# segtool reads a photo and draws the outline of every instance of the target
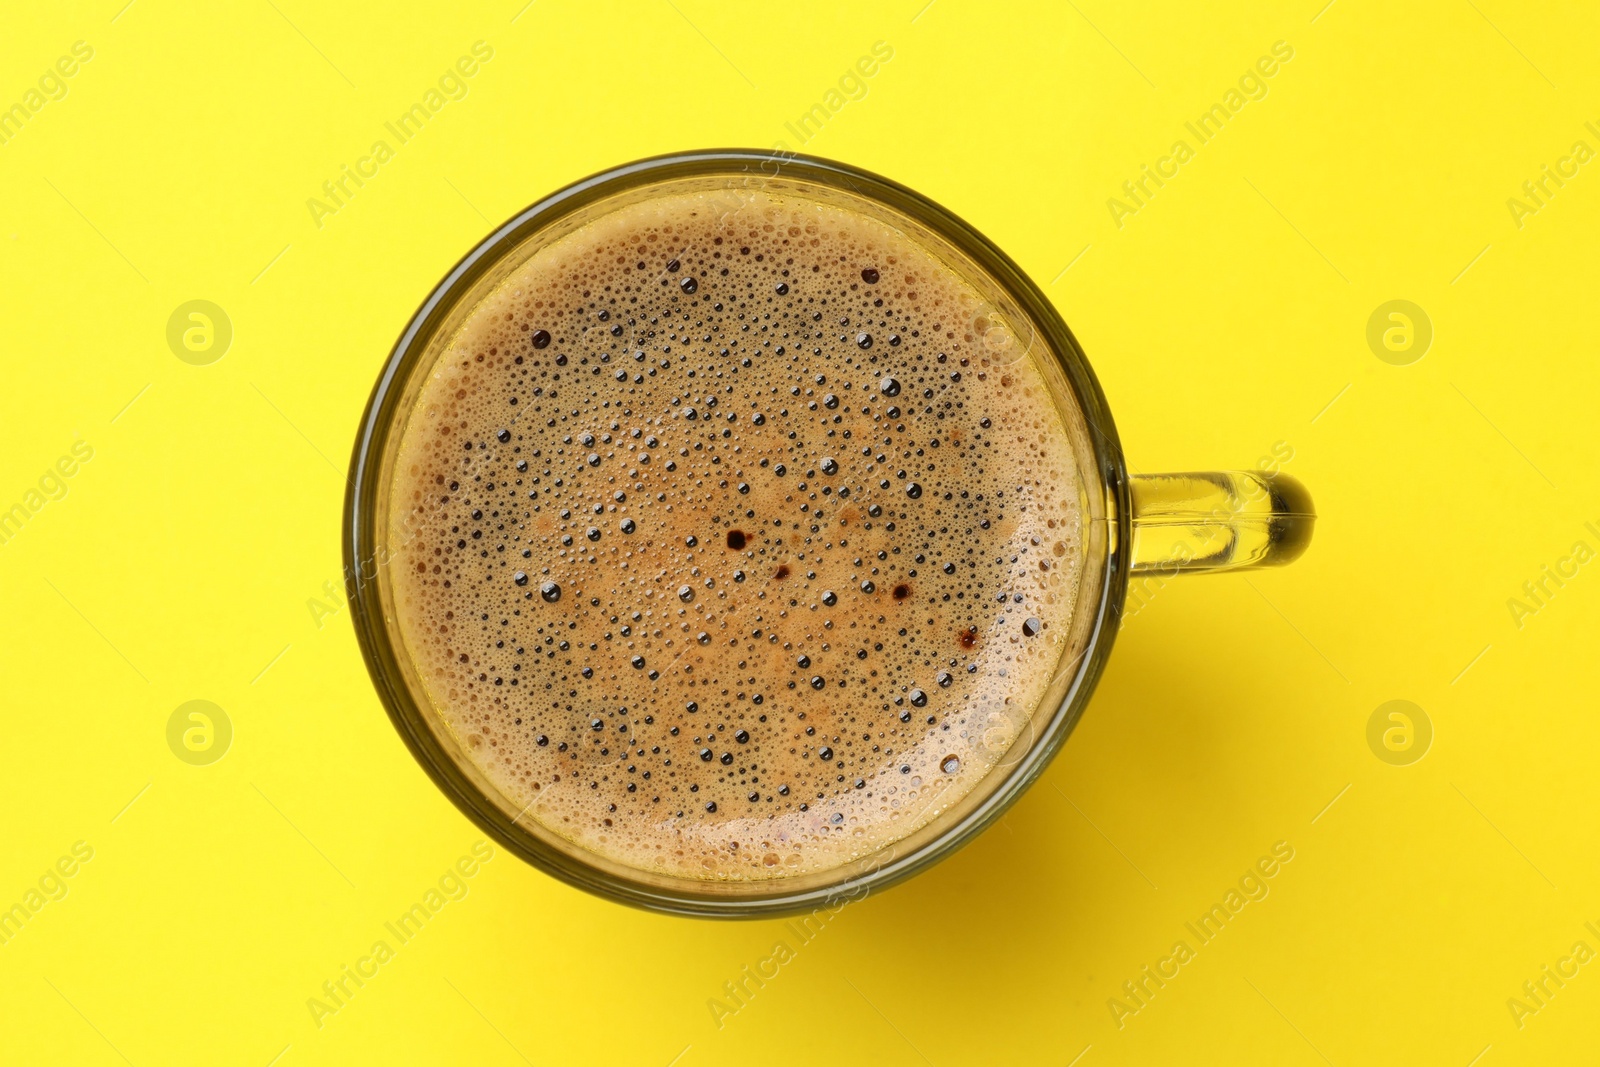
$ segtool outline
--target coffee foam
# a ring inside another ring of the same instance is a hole
[[[683,192],[623,206],[536,252],[473,310],[438,358],[404,427],[389,512],[396,622],[438,715],[511,806],[577,845],[639,869],[701,879],[767,879],[830,869],[904,837],[967,793],[1019,737],[1066,653],[1081,564],[1079,485],[1065,428],[1038,366],[975,290],[920,245],[877,220],[795,194],[746,196],[733,210],[712,194]]]

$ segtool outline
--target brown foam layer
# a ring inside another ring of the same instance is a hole
[[[474,310],[435,366],[405,427],[390,510],[390,543],[405,545],[393,572],[399,628],[440,715],[510,804],[576,844],[638,868],[706,879],[760,879],[830,869],[904,836],[972,789],[1024,727],[1063,656],[1080,570],[1078,487],[1066,434],[1040,372],[970,286],[917,244],[878,222],[803,197],[760,194],[737,207],[686,192],[624,207],[538,252]]]

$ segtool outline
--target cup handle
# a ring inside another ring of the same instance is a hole
[[[1309,492],[1295,479],[1283,474],[1252,471],[1174,473],[1130,476],[1132,528],[1131,560],[1133,573],[1198,573],[1282,565],[1299,557],[1309,544],[1315,517]]]

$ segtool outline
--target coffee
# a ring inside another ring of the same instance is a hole
[[[1063,418],[1025,340],[935,253],[885,222],[799,190],[742,195],[670,190],[623,204],[536,250],[469,313],[443,347],[405,424],[388,506],[395,621],[436,713],[515,813],[588,850],[637,869],[705,880],[767,879],[826,871],[906,836],[973,789],[1021,732],[1053,677],[1076,658],[1068,640],[1082,561],[1079,483]]]

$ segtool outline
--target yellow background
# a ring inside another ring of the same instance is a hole
[[[1234,5],[924,1],[731,5],[704,0],[360,5],[99,0],[8,9],[0,39],[0,105],[17,100],[79,39],[95,54],[0,152],[1,507],[11,507],[78,438],[95,453],[1,550],[0,907],[19,900],[80,839],[95,854],[0,952],[0,1061],[97,1064],[439,1062],[701,1065],[759,1062],[992,1063],[1552,1064],[1591,1061],[1600,1032],[1600,965],[1590,963],[1519,1027],[1506,1002],[1600,925],[1595,700],[1600,568],[1584,568],[1518,628],[1506,603],[1581,540],[1600,549],[1594,298],[1600,164],[1589,163],[1519,228],[1505,202],[1600,124],[1592,6],[1476,0],[1397,5],[1358,0]],[[310,605],[339,581],[343,470],[372,380],[409,314],[448,267],[499,220],[565,183],[622,161],[677,149],[781,143],[888,174],[948,205],[1013,254],[1058,305],[1095,362],[1135,470],[1250,467],[1283,442],[1322,514],[1311,552],[1287,570],[1172,582],[1129,621],[1083,724],[1048,773],[996,828],[928,874],[844,910],[804,947],[778,922],[722,924],[644,914],[582,895],[502,854],[320,1029],[306,1005],[481,837],[414,765],[374,698],[343,607],[319,623]],[[478,39],[495,49],[468,87],[320,229],[305,205]],[[1159,157],[1279,39],[1295,50],[1267,87],[1120,229],[1105,202]],[[165,741],[172,710],[193,698],[216,702],[235,727],[231,751],[209,767],[181,763]],[[1390,366],[1366,345],[1368,315],[1396,297],[1424,307],[1436,336],[1419,363]],[[167,317],[192,298],[224,307],[235,338],[220,362],[192,367],[167,348]],[[1394,767],[1367,746],[1368,716],[1394,698],[1421,706],[1435,734],[1423,760]],[[1214,942],[1200,948],[1184,930],[1280,840],[1296,854]],[[894,55],[807,143],[786,130],[881,39]],[[1106,1002],[1182,938],[1197,957],[1119,1029]],[[797,956],[719,1029],[707,1004],[782,939]]]

